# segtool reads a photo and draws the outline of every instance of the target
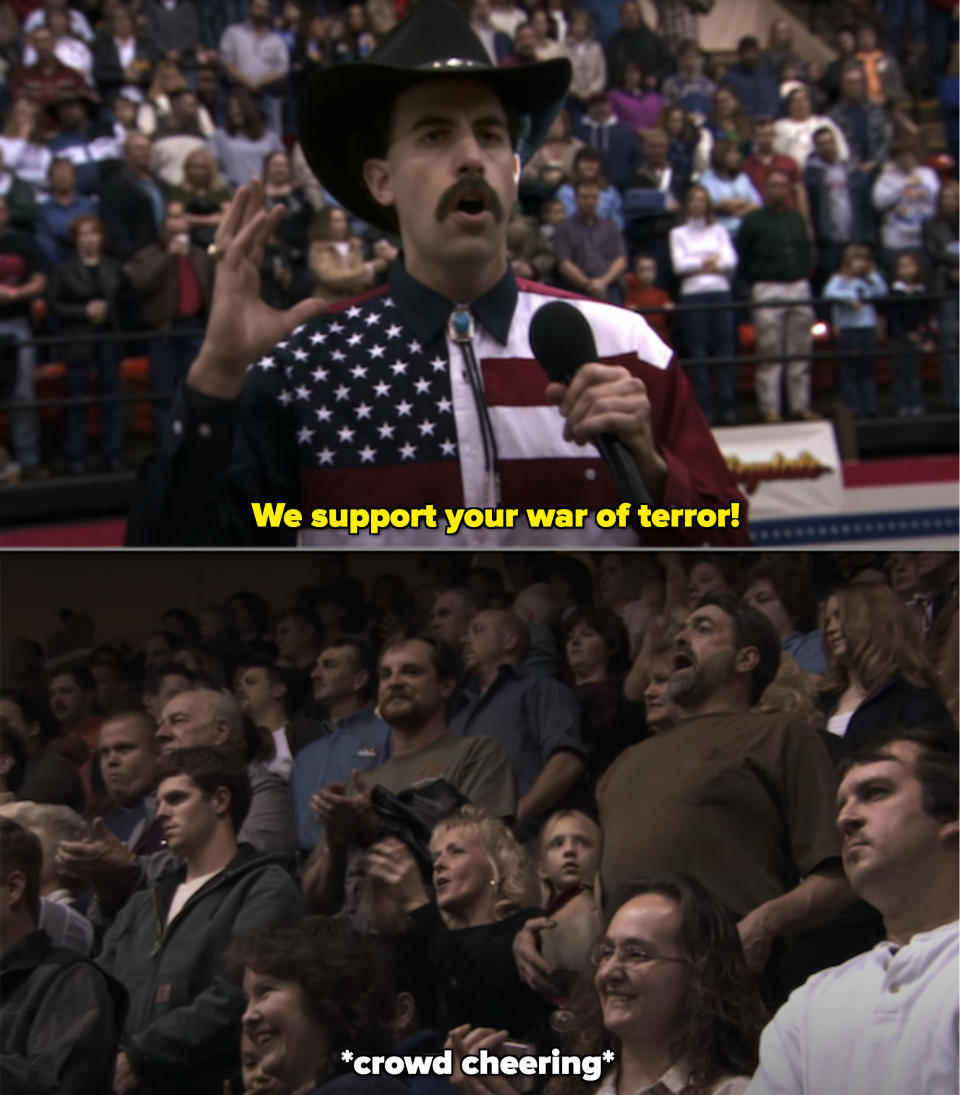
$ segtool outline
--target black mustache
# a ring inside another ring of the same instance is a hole
[[[452,212],[464,197],[474,195],[482,196],[485,207],[491,211],[498,223],[504,220],[503,207],[496,192],[482,176],[470,175],[457,180],[442,196],[436,210],[436,221],[442,221]]]

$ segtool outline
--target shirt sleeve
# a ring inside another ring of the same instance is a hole
[[[532,681],[524,694],[524,702],[530,734],[540,746],[541,759],[544,766],[555,753],[562,751],[571,752],[584,759],[586,753],[581,732],[579,707],[574,695],[566,685],[551,678],[541,677]]]
[[[475,735],[468,738],[469,744],[457,775],[456,785],[472,804],[485,810],[491,817],[512,818],[516,815],[518,796],[516,775],[513,764],[502,745],[496,739],[483,735]]]
[[[805,877],[825,861],[839,858],[841,851],[840,834],[836,824],[836,801],[837,779],[836,770],[825,745],[816,733],[790,724],[785,731],[780,774],[786,823],[793,862],[800,876]]]
[[[795,991],[762,1032],[760,1041],[759,1066],[747,1090],[745,1095],[806,1095],[801,1068],[804,1041],[799,1021],[801,1012],[797,997],[805,990],[801,988]]]

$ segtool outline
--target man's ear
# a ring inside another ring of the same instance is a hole
[[[940,833],[940,838],[943,845],[947,848],[956,851],[960,842],[960,820],[955,819],[941,824]]]
[[[219,787],[211,794],[210,799],[218,817],[224,817],[230,814],[231,794],[228,788],[224,787]]]
[[[455,678],[451,678],[441,679],[439,683],[439,692],[444,701],[448,700],[458,685]]]
[[[753,646],[747,646],[737,650],[735,656],[734,668],[737,673],[751,672],[756,668],[759,662],[759,652],[757,648]]]
[[[0,777],[6,777],[13,768],[16,760],[12,754],[0,754]]]
[[[362,170],[364,182],[375,201],[384,206],[391,207],[395,204],[395,196],[391,185],[389,165],[385,159],[371,158],[364,161]]]
[[[287,686],[282,683],[275,683],[271,688],[271,693],[275,700],[282,700],[287,692]]]
[[[225,719],[217,719],[215,726],[215,735],[216,739],[214,743],[216,747],[228,746],[231,742],[231,732],[229,724]]]
[[[370,674],[368,670],[361,670],[354,673],[353,680],[353,687],[355,692],[361,693],[368,687],[370,679]]]
[[[6,891],[2,898],[7,908],[11,909],[15,906],[22,904],[26,886],[26,876],[22,870],[11,870],[2,881],[2,886]]]
[[[513,181],[515,186],[518,185],[521,173],[521,163],[519,155],[515,153],[513,159]]]

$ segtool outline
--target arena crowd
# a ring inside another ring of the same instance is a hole
[[[594,13],[559,0],[521,6],[510,0],[474,0],[470,23],[495,65],[516,66],[564,55],[574,75],[565,110],[522,172],[508,236],[514,273],[641,311],[689,365],[696,395],[710,423],[732,424],[744,413],[734,356],[754,348],[756,413],[765,422],[818,417],[810,393],[814,319],[831,325],[839,397],[856,416],[957,408],[956,5],[949,0],[849,4],[834,37],[839,56],[828,67],[796,50],[789,20],[774,19],[762,41],[748,36],[711,56],[699,44],[700,17],[715,0],[655,0],[658,24],[649,27],[636,0],[624,0],[616,17],[598,4]],[[324,5],[301,0],[134,0],[5,0],[0,6],[0,109],[0,333],[4,338],[0,395],[19,404],[37,397],[106,397],[95,422],[99,453],[92,455],[90,404],[71,402],[44,435],[36,408],[17,406],[6,414],[6,481],[130,466],[128,406],[114,397],[128,386],[123,362],[149,360],[139,388],[171,397],[198,349],[210,302],[214,260],[207,251],[236,190],[256,175],[264,180],[267,207],[288,211],[262,258],[262,296],[280,309],[312,295],[335,303],[383,282],[400,240],[355,219],[324,191],[308,167],[297,137],[299,93],[315,68],[365,59],[405,12],[406,0]],[[910,116],[906,87],[941,101],[949,154],[928,162],[920,131]],[[893,361],[893,389],[877,394],[877,357],[881,351]],[[941,392],[924,390],[923,363],[933,356],[940,362]],[[66,368],[52,388],[37,383],[38,367],[51,361]],[[169,400],[157,399],[152,418],[157,436],[168,426]],[[61,342],[37,347],[35,335],[60,335]],[[153,335],[133,342],[121,336],[132,330]]]
[[[610,1095],[955,1091],[957,1071],[957,769],[958,559],[952,552],[871,554],[699,554],[505,554],[471,562],[466,553],[382,556],[363,583],[339,553],[313,556],[314,584],[273,605],[257,592],[264,556],[250,557],[250,584],[213,603],[190,600],[171,578],[168,606],[152,624],[122,627],[68,607],[50,636],[36,618],[11,621],[0,710],[0,1078],[4,1091],[37,1093],[416,1092],[511,1095],[516,1077],[470,1074],[467,1057],[539,1057],[541,1071],[521,1089]],[[360,1074],[343,1051],[359,1057],[450,1056],[448,1075]],[[899,1037],[878,1036],[893,1021]]]

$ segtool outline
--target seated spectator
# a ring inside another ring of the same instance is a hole
[[[246,90],[235,90],[229,95],[226,105],[226,115],[223,125],[214,132],[210,145],[220,170],[228,184],[235,189],[247,183],[261,172],[264,158],[270,153],[283,150],[278,134],[267,127],[264,118],[253,97]]]
[[[624,749],[642,739],[645,733],[641,709],[626,698],[622,685],[629,663],[629,637],[623,621],[611,609],[595,605],[589,605],[573,611],[564,622],[563,636],[566,662],[572,676],[574,696],[579,710],[579,726],[586,752],[583,776],[572,791],[571,798],[591,812],[595,811],[595,789],[599,780]]]
[[[123,165],[104,182],[100,195],[100,213],[107,232],[107,252],[124,263],[140,249],[157,242],[165,216],[165,187],[151,170],[152,146],[149,138],[140,133],[129,133],[123,144]]]
[[[371,947],[368,938],[353,930],[342,921],[311,916],[287,927],[262,929],[231,944],[229,953],[233,963],[241,968],[246,1007],[242,1018],[244,1038],[251,1046],[251,1060],[260,1075],[282,1087],[277,1090],[302,1092],[306,1095],[331,1095],[351,1089],[358,1081],[351,1064],[343,1062],[340,1047],[349,1044],[355,1054],[382,1055],[390,1051],[396,1004],[379,947]],[[383,1075],[376,1077],[376,1090],[383,1095],[403,1095],[409,1088],[402,1080]],[[245,1085],[245,1090],[263,1092],[274,1089],[262,1083]]]
[[[49,710],[26,693],[5,689],[0,694],[0,727],[16,734],[23,746],[26,757],[26,766],[22,783],[17,792],[20,799],[24,801],[67,805],[82,815],[87,808],[83,783],[76,765],[49,746],[59,736],[59,729]]]
[[[0,196],[0,325],[0,333],[15,345],[15,377],[11,394],[14,400],[34,400],[33,380],[36,361],[36,346],[27,343],[34,336],[29,318],[31,301],[43,295],[46,287],[45,262],[34,242],[28,235],[10,229],[7,199]],[[20,466],[22,478],[40,478],[46,474],[40,464],[39,427],[36,411],[27,409],[9,411],[11,439],[14,455]]]
[[[124,1031],[124,1048],[116,1060],[115,1090],[135,1090],[138,1083],[170,1088],[187,1071],[196,1092],[221,1092],[224,1082],[239,1071],[238,1026],[243,1008],[242,990],[223,971],[224,952],[231,939],[243,936],[262,926],[274,927],[296,920],[302,905],[299,893],[277,856],[259,854],[239,843],[238,835],[251,802],[250,781],[241,759],[231,750],[196,746],[174,750],[161,760],[158,770],[157,809],[169,847],[183,865],[162,876],[156,884],[133,895],[107,933],[98,963],[126,986],[131,1001]]]
[[[103,254],[105,235],[104,224],[96,217],[84,216],[73,221],[67,234],[75,253],[63,259],[52,271],[49,295],[51,310],[58,319],[58,332],[74,336],[74,341],[66,348],[67,392],[69,396],[91,395],[91,373],[96,372],[96,391],[99,396],[119,395],[122,387],[121,362],[122,345],[116,341],[94,338],[102,331],[120,331],[130,303],[130,287],[119,260]],[[89,427],[89,407],[73,406],[65,408],[63,453],[70,474],[86,473]],[[124,404],[107,400],[100,407],[101,433],[104,459],[108,472],[122,471],[126,420]]]
[[[882,217],[881,238],[886,254],[886,264],[891,275],[894,259],[900,251],[918,251],[922,245],[923,223],[933,217],[941,183],[933,169],[920,164],[916,143],[910,138],[894,141],[891,147],[891,154],[873,185],[872,194],[873,205]]]
[[[794,299],[796,304],[757,307],[754,312],[758,355],[767,360],[757,364],[755,382],[759,410],[764,423],[781,422],[783,355],[788,356],[786,367],[789,411],[796,417],[809,420],[819,417],[810,406],[810,361],[802,356],[811,351],[813,311],[805,301],[810,298],[811,290],[807,275],[810,265],[806,225],[801,214],[789,208],[790,182],[788,175],[772,170],[767,177],[764,207],[749,214],[743,221],[737,243],[741,275],[752,287],[752,299],[756,303]]]
[[[857,50],[855,55],[865,74],[867,97],[870,102],[882,106],[892,104],[905,95],[899,67],[895,58],[881,49],[878,40],[876,28],[872,22],[865,20],[857,25]]]
[[[957,970],[957,735],[906,725],[862,742],[844,765],[838,796],[838,824],[843,834],[843,868],[855,892],[883,914],[887,940],[843,964],[818,974],[793,993],[761,1035],[759,1068],[748,1090],[753,1095],[781,1091],[807,1095],[834,1095],[858,1089],[892,1093],[904,1090],[950,1090],[958,1068],[955,1021]],[[880,1006],[898,1024],[899,1038],[871,1040]]]
[[[684,195],[692,180],[698,177],[708,162],[709,149],[712,145],[712,136],[706,128],[698,128],[683,107],[667,105],[661,113],[658,125],[668,136],[668,162],[675,178],[678,191]]]
[[[569,34],[563,44],[563,49],[573,68],[569,94],[579,106],[582,113],[588,106],[592,97],[604,92],[608,85],[607,65],[603,50],[594,36],[594,25],[592,17],[584,9],[577,9],[570,15]]]
[[[506,33],[493,23],[491,18],[492,8],[491,0],[473,0],[470,9],[470,27],[474,34],[479,38],[485,49],[492,65],[497,65],[510,53],[512,46],[512,35]]]
[[[14,230],[29,233],[33,232],[37,216],[37,205],[32,187],[17,176],[15,172],[7,168],[3,159],[3,148],[0,144],[0,195],[6,198],[10,223]]]
[[[821,631],[816,625],[816,601],[808,579],[800,566],[782,557],[756,562],[747,570],[742,583],[744,601],[765,615],[773,625],[780,639],[782,651],[790,654],[814,683],[819,683],[827,668]]]
[[[0,861],[3,880],[3,899],[0,903],[0,979],[3,989],[0,1006],[0,1079],[5,1091],[39,1092],[56,1090],[64,1095],[107,1095],[111,1090],[125,996],[120,985],[74,951],[53,946],[49,937],[39,926],[42,849],[38,838],[13,820],[4,817],[0,819]]]
[[[829,280],[823,291],[824,298],[837,302],[833,310],[833,326],[838,348],[847,355],[839,363],[840,384],[843,401],[856,417],[873,417],[877,414],[875,371],[875,360],[878,347],[878,312],[870,300],[888,295],[888,287],[882,276],[878,273],[869,248],[863,245],[853,244],[845,248],[840,268]]]
[[[598,299],[617,301],[622,299],[622,292],[617,282],[626,267],[626,251],[622,235],[613,221],[599,216],[597,212],[600,190],[597,183],[582,179],[576,186],[577,214],[556,227],[554,238],[559,273],[567,284]]]
[[[530,22],[523,22],[517,25],[511,52],[499,63],[504,67],[516,67],[534,63],[538,61],[536,49],[536,35]]]
[[[63,62],[56,54],[56,38],[48,26],[39,26],[29,33],[28,43],[32,48],[34,60],[29,63],[23,63],[14,68],[9,79],[9,98],[15,103],[22,98],[30,101],[39,108],[46,109],[68,94],[82,94],[88,89],[83,74]]]
[[[695,878],[683,875],[634,880],[619,897],[602,937],[590,953],[595,970],[592,990],[574,1005],[581,1019],[564,1051],[590,1055],[601,1047],[613,1047],[618,1065],[602,1083],[614,1090],[697,1090],[714,1095],[741,1095],[756,1065],[759,1034],[765,1013],[756,985],[748,969],[736,925],[728,909]],[[574,1089],[569,1081],[551,1081],[547,1090],[554,1094]]]
[[[681,43],[678,56],[678,72],[664,81],[663,88],[664,99],[671,104],[682,106],[697,126],[704,123],[711,112],[713,100],[718,85],[704,73],[705,61],[704,54],[696,40],[689,39]]]
[[[69,238],[69,226],[80,216],[97,216],[97,199],[77,193],[75,166],[69,158],[60,158],[52,160],[49,171],[49,200],[40,204],[37,209],[37,228],[36,241],[51,267],[65,259],[72,248]]]
[[[714,217],[713,195],[704,176],[704,184],[692,186],[686,194],[684,223],[670,230],[670,247],[673,270],[681,284],[681,301],[685,308],[680,314],[680,327],[685,355],[693,359],[733,357],[737,351],[734,310],[715,305],[732,304],[732,281],[736,268],[737,256],[722,217]],[[693,367],[689,374],[699,403],[708,421],[731,425],[737,421],[736,390],[738,366],[729,363],[715,366],[701,364]],[[714,158],[719,165],[734,163],[740,157],[736,146],[725,141],[714,146]],[[729,210],[731,200],[739,210],[752,200],[746,196],[723,200]],[[714,180],[717,191],[723,194],[725,180],[719,175]],[[715,306],[701,309],[700,305]]]
[[[556,680],[527,673],[521,666],[529,647],[529,634],[523,621],[509,610],[487,609],[472,616],[463,643],[465,667],[471,678],[463,691],[465,704],[450,721],[450,731],[465,738],[480,735],[500,741],[510,758],[517,774],[519,796],[517,821],[520,831],[533,836],[544,816],[582,779],[585,752],[576,700],[567,687]],[[611,659],[615,661],[616,652],[611,650]]]
[[[660,93],[649,86],[641,69],[633,62],[627,62],[623,68],[622,84],[610,89],[608,93],[616,121],[639,133],[657,125],[663,109],[664,100]]]
[[[719,224],[725,228],[731,239],[735,241],[744,217],[762,206],[762,198],[753,185],[748,174],[741,169],[742,162],[739,148],[733,141],[721,139],[715,142],[711,154],[711,168],[701,176],[700,186],[707,191],[712,203],[712,210]]]
[[[160,55],[155,41],[135,28],[132,14],[127,7],[117,4],[107,27],[99,31],[93,43],[93,81],[102,100],[110,102],[118,95],[132,90],[139,95],[148,85],[153,64]]]
[[[758,40],[752,36],[743,36],[737,44],[737,61],[726,70],[724,81],[733,91],[746,112],[753,119],[764,117],[775,117],[779,111],[779,90],[776,70],[770,69],[761,57]]]
[[[672,54],[662,39],[645,24],[642,10],[637,0],[623,0],[619,8],[620,26],[607,40],[605,50],[609,81],[612,86],[618,86],[622,80],[623,68],[627,61],[635,61],[654,86],[661,84],[664,79],[673,72],[675,67]]]
[[[0,149],[5,167],[16,174],[21,180],[31,186],[35,198],[43,195],[46,191],[49,169],[53,157],[43,130],[41,107],[35,102],[27,98],[15,99],[9,110],[0,140]]]
[[[624,224],[623,218],[622,199],[618,190],[607,181],[604,173],[602,154],[596,149],[589,146],[583,147],[581,141],[581,146],[574,155],[572,175],[570,182],[563,183],[556,192],[556,196],[563,204],[566,216],[571,217],[577,213],[576,188],[581,181],[594,182],[598,188],[598,198],[597,213],[598,217],[610,220],[622,231]]]
[[[932,669],[923,649],[922,634],[915,615],[885,585],[860,583],[841,587],[826,600],[821,625],[826,645],[828,669],[820,688],[826,706],[828,732],[844,739],[846,749],[860,744],[879,731],[898,726],[917,725],[955,729],[951,716],[935,688]]]
[[[853,60],[843,70],[840,77],[840,97],[829,113],[829,117],[835,122],[845,138],[853,162],[858,164],[860,171],[867,175],[873,175],[888,158],[893,125],[889,115],[882,106],[869,101],[866,94],[866,80],[863,67]]]
[[[801,168],[791,157],[779,154],[775,149],[776,137],[776,124],[771,116],[755,118],[753,124],[753,137],[751,154],[743,160],[742,169],[746,173],[758,194],[762,195],[765,189],[767,175],[773,170],[784,172],[791,180],[791,191],[787,207],[796,209],[809,218],[807,199]]]
[[[630,178],[640,156],[640,149],[637,135],[631,128],[616,122],[610,97],[605,90],[591,96],[587,104],[587,112],[574,127],[574,134],[587,144],[601,152],[605,175],[615,187],[621,190]]]
[[[888,335],[893,355],[893,400],[897,417],[919,417],[925,413],[922,372],[924,357],[935,351],[935,304],[922,298],[927,294],[927,288],[923,281],[919,256],[911,252],[900,252],[894,261],[891,298],[886,309]]]
[[[576,154],[584,147],[583,142],[571,135],[569,116],[562,110],[553,123],[543,143],[523,167],[519,183],[520,199],[530,211],[539,207],[540,202],[554,195],[562,184],[569,182],[573,177]]]
[[[534,34],[534,47],[537,60],[544,61],[564,56],[563,46],[558,39],[556,21],[552,19],[550,15],[545,8],[535,8],[530,15],[530,21]]]
[[[188,221],[182,203],[170,201],[159,241],[138,250],[123,267],[127,277],[138,293],[144,326],[163,335],[149,341],[151,391],[172,397],[197,354],[211,297],[213,277],[212,261],[204,249],[191,242]],[[157,401],[152,409],[157,436],[162,436],[169,425],[170,411],[169,401]],[[163,662],[170,659],[172,651],[162,656]]]
[[[664,342],[670,344],[671,318],[670,311],[676,306],[670,295],[665,289],[657,287],[658,274],[657,261],[653,256],[638,254],[635,259],[633,271],[625,275],[625,283],[624,306],[643,315],[649,325]]]
[[[289,53],[282,37],[273,31],[269,0],[249,0],[246,20],[227,26],[220,39],[217,50],[225,73],[229,80],[249,95],[258,97],[264,109],[273,133],[277,136],[282,135],[282,98],[287,92],[287,76],[290,64]]]
[[[956,365],[958,338],[958,294],[960,247],[958,243],[958,201],[960,189],[956,181],[950,180],[942,184],[938,197],[935,215],[924,223],[922,232],[925,260],[931,272],[931,286],[934,292],[945,295],[939,304],[938,343],[940,361],[943,404],[949,410],[956,410],[958,403],[958,371]]]
[[[706,125],[715,141],[725,140],[734,143],[739,149],[742,155],[747,155],[751,149],[752,125],[750,117],[742,107],[734,92],[729,86],[721,85],[713,94],[712,105]]]
[[[232,198],[231,190],[224,182],[217,169],[216,161],[207,147],[198,147],[189,153],[184,160],[182,177],[169,193],[169,202],[182,204],[190,232],[191,242],[205,250],[213,243],[217,229]]]
[[[814,136],[818,129],[825,127],[833,132],[837,142],[840,160],[849,160],[850,154],[846,140],[834,121],[827,116],[814,114],[810,94],[804,86],[792,91],[786,99],[785,116],[778,118],[775,124],[776,132],[775,150],[782,155],[788,156],[800,165],[806,164],[807,158],[814,150]]]
[[[170,111],[161,117],[153,137],[153,154],[152,169],[169,188],[179,184],[183,176],[186,158],[193,152],[208,147],[201,128],[197,98],[193,92],[185,88],[170,92]]]

